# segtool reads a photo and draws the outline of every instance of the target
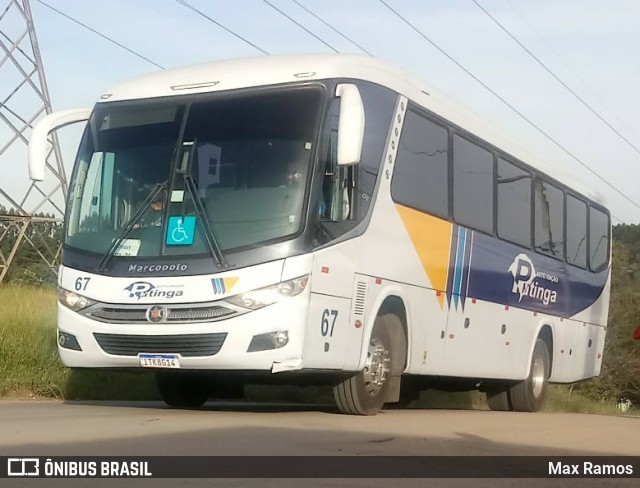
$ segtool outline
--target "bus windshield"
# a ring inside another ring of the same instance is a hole
[[[274,242],[296,235],[302,228],[304,203],[310,178],[311,152],[316,141],[322,92],[318,87],[299,87],[286,90],[253,92],[182,101],[178,98],[153,101],[99,104],[88,123],[79,151],[72,179],[67,213],[65,244],[73,248],[105,255],[111,251],[115,256],[149,256],[199,254],[209,252],[207,233],[215,236],[216,245],[223,251]]]

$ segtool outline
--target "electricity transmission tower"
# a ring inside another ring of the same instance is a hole
[[[29,0],[0,0],[0,7],[5,6],[0,12],[0,284],[5,277],[21,246],[30,246],[30,254],[37,255],[53,270],[59,262],[60,244],[51,245],[51,235],[60,226],[67,194],[67,182],[58,140],[55,134],[51,135],[47,161],[47,174],[44,182],[29,182],[27,166],[27,145],[33,123],[40,117],[51,112],[51,107],[44,70],[36,37]]]

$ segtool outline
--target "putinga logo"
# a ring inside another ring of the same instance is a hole
[[[171,299],[175,297],[179,297],[183,295],[183,291],[179,290],[162,290],[151,283],[142,281],[132,283],[123,289],[129,293],[129,298],[135,298],[139,300],[143,298],[164,298]]]
[[[552,283],[558,281],[557,276],[551,276],[545,273],[537,273],[531,260],[526,254],[522,253],[517,255],[507,270],[513,275],[513,280],[512,293],[519,295],[518,301],[521,302],[523,297],[527,297],[541,302],[545,305],[557,302],[557,292],[548,287],[542,280]]]

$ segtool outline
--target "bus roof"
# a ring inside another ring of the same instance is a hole
[[[445,119],[553,178],[566,184],[596,202],[603,203],[600,195],[577,184],[575,179],[527,149],[523,144],[510,139],[469,110],[453,102],[436,89],[397,66],[363,55],[336,54],[299,54],[295,55],[275,55],[219,61],[170,69],[134,78],[111,87],[99,100],[105,102],[142,99],[224,91],[245,88],[335,78],[366,80],[392,89]]]

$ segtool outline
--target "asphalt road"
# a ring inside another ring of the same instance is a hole
[[[26,402],[4,401],[0,403],[0,456],[101,456],[186,455],[209,456],[223,455],[252,456],[278,455],[361,456],[460,456],[464,455],[527,456],[589,456],[612,455],[640,456],[640,418],[541,413],[533,414],[462,410],[387,410],[374,417],[358,417],[339,415],[332,407],[210,403],[200,410],[171,410],[159,403],[55,402]],[[469,486],[469,480],[363,479],[339,480],[265,480],[229,479],[212,482],[195,479],[170,480],[0,480],[0,486],[181,486],[279,486],[395,486]],[[473,486],[637,486],[636,480],[611,479],[499,480],[483,479],[473,481]]]

